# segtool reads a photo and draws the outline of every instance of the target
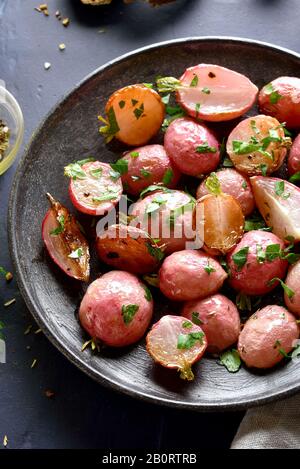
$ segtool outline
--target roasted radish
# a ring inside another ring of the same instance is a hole
[[[94,281],[89,287],[81,303],[79,311],[79,318],[82,326],[92,338],[98,339],[106,345],[114,347],[123,347],[134,343],[141,339],[148,327],[152,317],[153,309],[153,301],[149,290],[136,276],[124,271],[111,271]]]
[[[90,257],[88,244],[85,238],[81,232],[74,217],[70,213],[67,208],[62,205],[49,194],[47,194],[51,207],[47,212],[42,223],[42,237],[49,254],[55,263],[68,275],[78,280],[88,281],[90,272],[89,261]]]
[[[206,336],[200,327],[185,319],[179,316],[165,315],[152,327],[146,338],[146,346],[148,352],[155,362],[167,368],[179,370],[181,378],[190,381],[194,379],[194,375],[191,368],[194,363],[200,360],[206,350],[207,344]]]
[[[118,162],[125,167],[122,176],[122,180],[124,187],[129,194],[136,196],[138,196],[142,190],[153,184],[161,184],[166,187],[175,188],[180,178],[180,172],[168,156],[163,146],[155,144],[136,148],[132,151],[126,152],[122,159]]]
[[[170,124],[165,134],[164,145],[167,153],[172,162],[176,165],[183,174],[199,177],[216,169],[220,161],[220,146],[214,134],[204,125],[199,123],[188,117],[183,117],[175,120]]]
[[[229,135],[227,143],[227,151],[236,169],[249,175],[262,174],[264,175],[272,173],[281,167],[287,153],[287,149],[291,144],[291,139],[285,136],[284,130],[279,121],[269,116],[261,115],[248,118],[238,124]]]
[[[195,213],[195,222],[198,238],[203,241],[206,248],[213,250],[214,254],[224,254],[230,251],[237,243],[243,234],[244,228],[244,217],[241,206],[235,198],[228,194],[223,193],[216,173],[212,173],[206,180],[206,187],[210,193],[197,201]]]
[[[256,204],[267,225],[272,228],[274,234],[275,234],[284,241],[287,237],[292,237],[296,242],[300,241],[300,189],[293,184],[281,179],[268,177],[261,177],[257,176],[251,178],[251,182]]]
[[[160,261],[163,257],[163,253],[159,246],[149,236],[146,232],[138,228],[119,224],[121,225],[112,225],[106,230],[98,235],[96,242],[96,248],[99,258],[105,263],[121,270],[125,270],[137,274],[143,274],[150,273],[156,270]]]
[[[269,115],[273,116],[281,122],[285,122],[288,128],[300,128],[300,79],[296,77],[280,77],[274,80],[263,87],[259,94],[259,105],[262,112]]]
[[[177,100],[190,116],[208,121],[225,121],[233,119],[240,116],[249,110],[254,103],[259,89],[245,76],[232,70],[217,65],[205,64],[200,64],[195,66],[188,68],[179,80],[171,77],[161,78],[157,81],[159,91],[164,92],[177,91]]]
[[[69,193],[71,201],[77,210],[89,215],[103,215],[113,209],[120,199],[123,191],[122,183],[120,178],[120,174],[113,170],[110,165],[97,161],[90,161],[85,160],[72,163],[65,167],[65,175],[70,177]]]
[[[112,94],[109,99],[105,107],[106,119],[100,118],[100,120],[104,121],[105,125],[100,128],[100,133],[104,135],[109,142],[113,137],[130,146],[137,146],[146,144],[159,130],[163,122],[165,111],[165,107],[158,93],[155,91],[141,84],[137,84],[122,88]]]
[[[300,135],[299,133],[293,142],[288,158],[288,165],[289,175],[292,176],[298,173],[297,176],[297,181],[299,181],[300,179]]]
[[[223,193],[228,194],[235,198],[239,203],[245,216],[250,215],[253,211],[255,207],[255,203],[250,182],[247,176],[240,173],[234,169],[227,168],[219,171],[216,174],[220,184],[220,188]],[[197,190],[197,199],[199,199],[206,195],[210,193],[206,185],[206,179],[202,181]]]

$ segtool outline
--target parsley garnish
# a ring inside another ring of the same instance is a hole
[[[200,326],[204,323],[203,322],[199,317],[199,313],[197,312],[192,312],[192,322],[197,325]]]
[[[280,197],[284,199],[286,199],[290,197],[290,193],[285,193],[285,181],[281,180],[283,181],[276,181],[275,186],[275,194]]]
[[[294,183],[294,184],[300,181],[300,171],[296,173],[289,178],[289,182]]]
[[[152,244],[150,241],[146,243],[146,244],[149,254],[153,257],[159,262],[164,258],[164,254],[163,251],[153,242]]]
[[[183,350],[190,349],[199,341],[201,346],[203,343],[204,332],[192,332],[188,334],[179,334],[178,338],[177,347],[179,349]]]
[[[122,100],[120,101],[119,102],[119,106],[122,110],[125,106],[125,102],[126,101]]]
[[[272,83],[268,83],[264,88],[265,93],[268,95],[269,95],[269,99],[271,104],[277,104],[277,103],[282,96],[275,90]]]
[[[213,272],[215,272],[215,269],[209,264],[209,260],[207,264],[204,268],[204,269],[208,274],[209,275]]]
[[[197,87],[199,79],[197,75],[195,73],[194,76],[190,84],[190,87]]]
[[[195,150],[198,153],[215,153],[217,152],[217,148],[215,147],[209,146],[208,142],[203,142],[202,144],[197,146]]]
[[[100,127],[99,131],[102,134],[106,137],[106,141],[109,142],[119,131],[120,130],[113,107],[110,107],[107,114],[107,122],[105,119],[101,119],[107,124],[104,126]]]
[[[163,184],[166,185],[170,184],[172,180],[174,174],[172,170],[173,169],[168,168],[165,172],[162,180]]]
[[[64,168],[64,175],[73,179],[74,180],[79,179],[83,179],[86,177],[86,173],[82,168],[83,165],[89,162],[96,161],[92,158],[87,158],[87,159],[76,161],[78,162],[71,163]]]
[[[213,172],[207,178],[205,182],[205,185],[208,190],[211,194],[218,195],[222,194],[220,182],[215,172]]]
[[[152,299],[152,295],[150,290],[145,284],[143,287],[145,291],[145,299],[150,302]]]
[[[94,178],[98,179],[101,178],[102,172],[102,167],[98,167],[100,168],[91,169],[90,172],[90,173]]]
[[[138,102],[139,101],[135,99],[131,99],[132,106],[135,106]]]
[[[180,81],[177,79],[173,77],[161,77],[156,80],[157,87],[159,92],[162,93],[166,93],[175,91],[180,87],[182,86]]]
[[[272,286],[275,284],[273,283],[279,282],[282,287],[284,291],[290,300],[295,294],[295,292],[286,285],[280,278],[276,277],[274,278],[268,282],[268,286]]]
[[[135,314],[136,314],[139,308],[139,306],[135,304],[130,304],[128,305],[123,305],[122,308],[122,312],[123,320],[126,325],[130,324],[134,318]]]
[[[152,192],[157,191],[162,191],[166,193],[170,193],[173,191],[170,189],[166,188],[162,186],[156,185],[150,185],[140,193],[140,197],[142,198],[146,195],[147,195]]]
[[[240,270],[241,270],[245,264],[246,264],[249,251],[249,247],[247,246],[238,251],[237,253],[233,254],[232,258],[235,264],[237,265],[239,271]]]
[[[92,200],[93,202],[98,203],[100,202],[114,200],[118,198],[119,192],[119,191],[115,190],[117,191],[108,191],[100,196],[93,197]]]
[[[50,230],[50,235],[55,235],[55,236],[60,234],[64,232],[65,226],[65,219],[64,215],[60,215],[58,219],[59,227],[51,231]]]
[[[266,164],[262,164],[261,163],[260,168],[262,175],[266,177],[267,176],[268,166]]]
[[[116,163],[111,163],[110,165],[114,172],[115,173],[110,172],[110,176],[114,179],[114,178],[118,179],[119,176],[125,174],[128,172],[128,161],[125,159],[120,158]],[[117,174],[118,172],[118,176],[117,178]]]
[[[70,258],[75,259],[79,259],[83,254],[83,249],[81,248],[79,248],[71,252],[68,256]]]
[[[193,324],[189,321],[185,321],[182,323],[182,327],[185,328],[187,328],[188,329],[193,327]]]
[[[130,151],[130,156],[133,158],[138,158],[139,156],[139,152],[137,151],[132,151],[131,153]]]
[[[226,367],[229,372],[233,373],[238,372],[241,366],[241,360],[238,351],[234,349],[230,350],[232,351],[227,351],[223,353],[220,357],[220,364],[221,364]]]
[[[209,88],[205,87],[201,90],[202,92],[202,93],[206,94],[210,94],[211,92],[211,90]]]
[[[162,197],[163,196],[159,194],[154,198],[153,198],[151,202],[147,205],[145,213],[148,214],[155,212],[160,209],[160,206],[166,203],[166,199]]]
[[[140,171],[141,175],[146,178],[150,177],[151,176],[151,172],[150,171],[143,168],[141,168]]]

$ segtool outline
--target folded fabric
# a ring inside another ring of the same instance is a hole
[[[263,407],[254,408],[248,411],[242,421],[232,444],[231,449],[298,449],[300,446],[300,394],[290,398],[269,404]]]

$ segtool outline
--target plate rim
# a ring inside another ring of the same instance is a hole
[[[39,125],[33,132],[23,152],[14,175],[9,197],[7,216],[7,229],[9,250],[19,289],[27,307],[41,329],[50,342],[73,364],[82,371],[100,384],[133,398],[137,398],[150,403],[169,407],[202,412],[243,410],[272,402],[297,393],[300,389],[300,384],[293,386],[286,386],[275,392],[269,391],[266,396],[260,397],[250,401],[246,398],[236,398],[231,402],[222,403],[216,402],[194,403],[154,396],[146,392],[133,389],[127,384],[118,383],[117,381],[106,376],[101,372],[96,372],[90,364],[84,362],[76,355],[68,350],[62,342],[48,328],[46,323],[39,314],[37,305],[31,295],[18,258],[14,224],[16,210],[15,195],[18,190],[23,168],[32,145],[46,122],[69,98],[79,88],[104,70],[135,56],[149,51],[174,45],[203,42],[223,42],[246,45],[247,44],[270,49],[276,52],[281,52],[300,60],[300,54],[287,48],[262,41],[248,38],[228,36],[209,36],[184,37],[155,43],[130,51],[105,63],[87,75],[57,101],[46,114]]]

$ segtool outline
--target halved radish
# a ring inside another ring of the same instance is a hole
[[[150,273],[156,270],[160,261],[163,257],[163,253],[159,247],[144,230],[131,226],[119,224],[120,225],[112,225],[106,230],[98,234],[96,242],[96,248],[98,256],[103,262],[116,268],[122,270],[137,274],[143,274]]]
[[[88,281],[90,272],[89,261],[90,257],[88,244],[85,238],[81,232],[75,218],[70,213],[67,208],[62,205],[49,194],[47,194],[51,207],[47,212],[42,223],[42,237],[49,254],[55,263],[68,275],[78,280]]]
[[[177,90],[177,100],[190,116],[208,121],[225,121],[233,119],[240,116],[249,110],[254,103],[259,89],[245,76],[232,70],[217,65],[205,64],[199,64],[186,70],[179,80],[173,79],[173,90]],[[167,82],[168,78],[158,80],[158,84],[159,90],[164,91],[172,90],[172,88],[163,87],[159,85]]]
[[[194,379],[194,375],[191,369],[192,364],[201,359],[207,347],[207,342],[206,337],[201,328],[190,321],[179,316],[167,315],[161,318],[152,328],[146,338],[146,346],[148,352],[154,361],[167,368],[176,369],[180,372],[180,377],[189,381]]]
[[[65,167],[65,174],[71,178],[69,188],[70,199],[77,210],[89,215],[103,215],[113,209],[120,200],[123,190],[120,174],[112,170],[111,165],[97,161],[90,161],[83,164],[79,161],[71,164]]]
[[[205,247],[217,254],[224,254],[230,251],[237,243],[243,234],[244,228],[244,217],[242,209],[240,205],[235,198],[228,194],[222,193],[220,183],[217,177],[216,173],[212,173],[206,180],[206,187],[211,193],[202,197],[197,202],[195,213],[195,224],[199,239],[204,241]]]
[[[158,93],[142,84],[134,84],[136,85],[127,86],[118,90],[111,95],[105,107],[105,112],[108,119],[98,118],[107,124],[100,128],[100,132],[105,136],[107,141],[110,141],[113,137],[130,146],[137,146],[146,144],[159,130],[163,122],[165,111],[165,107]]]
[[[267,225],[273,229],[273,233],[284,240],[288,237],[293,237],[295,241],[300,241],[300,189],[293,184],[281,179],[270,177],[255,176],[250,178],[256,204]]]
[[[230,158],[237,170],[249,175],[262,174],[264,175],[272,173],[280,168],[287,154],[287,149],[291,144],[291,139],[285,136],[283,127],[278,120],[273,117],[262,115],[248,118],[239,123],[232,131],[229,135],[226,148]]]

